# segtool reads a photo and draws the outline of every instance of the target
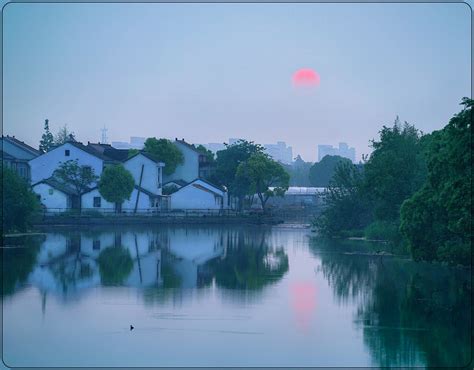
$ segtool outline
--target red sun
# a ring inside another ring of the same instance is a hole
[[[293,78],[292,78],[294,86],[299,87],[306,86],[304,87],[314,86],[318,86],[320,82],[320,75],[313,70],[308,68],[302,68],[304,69],[300,69],[293,74]]]

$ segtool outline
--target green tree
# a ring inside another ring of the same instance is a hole
[[[75,190],[78,195],[89,189],[90,185],[95,182],[98,178],[95,174],[94,169],[88,166],[80,166],[77,159],[75,160],[69,160],[60,164],[58,168],[54,171],[53,176],[56,180],[64,184],[71,186]]]
[[[372,219],[371,205],[365,191],[365,182],[364,173],[362,168],[353,164],[349,161],[341,161],[336,167],[335,172],[324,195],[325,207],[319,217],[315,220],[313,224],[321,235],[332,237],[335,236],[343,236],[352,235],[357,229],[361,234],[361,230],[369,224]]]
[[[12,170],[2,165],[2,187],[3,193],[1,198],[3,228],[4,232],[20,231],[22,232],[27,230],[31,223],[34,214],[39,208],[39,202],[35,194],[30,189],[25,180],[20,177]]]
[[[153,137],[146,140],[144,146],[144,151],[152,155],[155,159],[165,163],[164,172],[165,175],[170,175],[176,170],[177,166],[184,162],[184,157],[182,153],[170,140],[162,138],[161,139],[157,139]]]
[[[292,164],[281,164],[290,175],[290,186],[307,187],[312,186],[309,178],[310,168],[314,165],[310,162],[306,162],[302,159],[300,155],[298,155],[295,160]]]
[[[267,155],[262,153],[255,153],[245,162],[241,163],[238,167],[236,177],[237,180],[246,181],[249,185],[249,195],[256,193],[261,203],[262,209],[265,210],[265,206],[269,198],[276,195],[279,196],[283,196],[289,185],[289,175],[280,163],[276,162]]]
[[[60,128],[54,138],[54,144],[57,145],[61,145],[68,141],[75,141],[75,135],[71,130],[70,132],[66,124],[64,126]]]
[[[217,152],[216,159],[216,169],[212,181],[220,185],[226,186],[230,195],[239,199],[239,210],[242,207],[244,198],[249,192],[250,183],[242,177],[236,179],[237,169],[240,164],[248,160],[253,154],[264,153],[264,147],[251,141],[240,140],[231,145],[226,145],[226,149]]]
[[[40,140],[39,150],[44,153],[50,151],[54,144],[54,139],[53,135],[50,131],[49,126],[49,121],[50,120],[46,119],[44,125],[44,133],[43,133],[41,141]]]
[[[334,156],[327,155],[322,158],[320,162],[315,162],[309,171],[309,179],[312,186],[321,187],[327,187],[335,172],[335,169],[338,164],[342,162],[351,163],[349,159],[341,157],[336,155]]]
[[[209,163],[213,163],[215,160],[214,153],[210,150],[203,146],[204,145],[199,144],[196,148],[200,153],[205,155]]]
[[[105,168],[101,175],[99,183],[99,192],[108,202],[115,203],[117,212],[121,210],[121,205],[126,199],[130,199],[130,197],[135,185],[134,179],[130,172],[121,165],[113,165]]]
[[[384,126],[380,132],[380,141],[372,140],[373,151],[365,166],[365,177],[367,190],[373,202],[375,220],[398,223],[401,204],[420,188],[426,175],[426,163],[422,153],[421,134],[415,127],[405,122],[402,126],[397,118],[392,128]]]
[[[464,109],[450,120],[447,126],[441,130],[431,133],[427,146],[427,164],[428,174],[422,188],[402,204],[400,230],[406,238],[410,252],[416,260],[438,260],[468,265],[470,263],[472,232],[471,225],[471,210],[472,205],[471,196],[472,165],[471,156],[472,151],[471,130],[473,100],[464,97],[462,102]]]

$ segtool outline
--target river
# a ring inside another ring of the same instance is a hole
[[[374,251],[387,250],[386,246],[360,241],[327,242],[319,240],[307,229],[281,226],[272,227],[194,226],[89,229],[85,231],[53,231],[40,235],[7,239],[4,247],[3,332],[3,360],[11,367],[124,366],[319,366],[463,366],[469,362],[471,325],[470,270],[412,261],[405,255],[374,255]]]

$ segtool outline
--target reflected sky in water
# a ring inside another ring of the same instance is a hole
[[[101,229],[85,231],[51,232],[33,237],[7,239],[4,251],[3,323],[4,337],[4,361],[11,366],[364,366],[461,366],[469,360],[470,292],[469,270],[410,262],[406,257],[372,256],[374,246],[363,242],[326,242],[315,239],[308,230],[279,227],[197,227],[130,228]]]

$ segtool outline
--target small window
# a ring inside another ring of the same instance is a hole
[[[95,208],[101,207],[101,197],[94,197],[93,200],[93,207],[97,207]]]
[[[70,150],[65,150],[65,156],[70,156]]]
[[[55,192],[54,191],[51,187],[48,191],[50,196],[51,195]]]
[[[100,240],[94,240],[93,243],[93,250],[100,250]]]
[[[90,176],[92,173],[92,167],[90,166],[83,166],[83,174],[86,176]]]

